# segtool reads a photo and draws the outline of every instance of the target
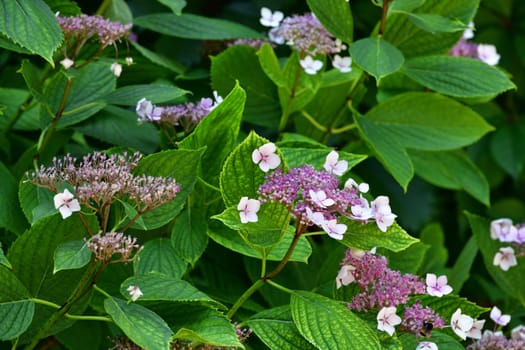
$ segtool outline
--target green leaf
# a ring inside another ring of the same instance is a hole
[[[76,269],[83,267],[89,263],[91,259],[92,253],[86,246],[86,241],[82,240],[76,240],[63,243],[59,245],[55,252],[54,257],[55,264],[54,265],[53,274],[54,274],[61,270]]]
[[[441,350],[464,350],[465,346],[459,342],[457,336],[453,336],[436,331],[432,331],[432,337],[424,340],[435,343],[439,348]],[[398,336],[402,343],[402,349],[416,349],[418,344],[421,342],[421,339],[409,333],[403,333]]]
[[[405,249],[399,252],[394,252],[379,250],[380,254],[386,256],[388,260],[388,267],[393,270],[398,270],[404,273],[408,273],[417,274],[424,260],[424,258],[430,246],[427,245],[421,242],[416,242]]]
[[[187,2],[184,0],[156,0],[160,3],[168,7],[177,15],[181,15],[181,13],[182,9],[186,6]]]
[[[4,254],[4,252],[1,246],[1,241],[0,244],[0,265],[2,265],[10,269],[12,269],[12,266],[9,261]]]
[[[257,58],[255,49],[251,47],[242,45],[237,45],[229,48],[218,55],[211,58],[211,73],[212,87],[222,95],[231,90],[235,85],[237,80],[246,91],[247,96],[244,116],[244,120],[252,124],[270,127],[278,125],[280,115],[279,100],[276,87],[263,71]]]
[[[490,193],[489,185],[484,175],[463,151],[435,152],[428,152],[411,150],[409,153],[415,168],[416,174],[430,183],[443,188],[458,190],[462,189],[487,206],[489,206],[490,201],[489,197]]]
[[[34,313],[34,303],[28,299],[29,293],[23,284],[19,281],[14,273],[3,266],[0,266],[0,279],[3,283],[0,283],[0,340],[10,340],[15,338],[22,334],[29,326],[32,321]]]
[[[164,238],[159,238],[148,241],[144,245],[143,250],[139,253],[139,257],[134,262],[134,267],[137,274],[142,275],[148,274],[154,272],[178,279],[182,277],[186,270],[186,263],[181,258],[177,256],[175,251],[171,244],[171,240]]]
[[[283,154],[287,165],[291,168],[294,167],[298,167],[304,164],[309,164],[318,169],[322,169],[326,160],[326,157],[332,149],[325,147],[322,149],[305,148],[293,147],[283,147],[279,149]],[[339,159],[348,161],[348,170],[349,170],[366,159],[367,155],[354,154],[342,151],[338,151]]]
[[[156,53],[144,47],[133,41],[129,41],[130,44],[143,56],[150,61],[160,66],[168,69],[177,74],[182,74],[186,69],[186,67],[166,57]]]
[[[57,213],[57,209],[54,208],[53,199],[54,193],[47,189],[38,187],[26,181],[20,181],[18,197],[22,209],[28,221],[33,224],[43,217],[49,216]]]
[[[21,0],[11,0],[13,1],[2,2],[0,14],[0,32],[5,35],[15,43],[27,49],[32,53],[41,56],[53,66],[53,53],[58,47],[62,41],[62,32],[54,14],[42,0],[27,1]],[[38,28],[41,30],[34,30]]]
[[[501,247],[510,246],[490,238],[490,220],[467,212],[466,215],[473,233],[475,237],[480,250],[482,254],[484,263],[487,270],[501,290],[505,292],[509,296],[518,300],[523,305],[525,305],[525,281],[522,277],[525,273],[525,265],[522,258],[518,257],[518,265],[512,267],[507,271],[503,271],[500,267],[493,264],[494,257]]]
[[[427,0],[397,0],[390,3],[388,9],[390,15],[390,13],[394,13],[398,11],[409,12],[417,8],[423,4]]]
[[[402,251],[420,240],[411,236],[396,223],[389,227],[386,232],[381,232],[374,222],[363,224],[354,220],[350,220],[345,218],[341,218],[341,223],[347,224],[347,230],[340,242],[347,246],[367,251],[375,247],[382,247],[395,252]]]
[[[137,115],[129,110],[109,105],[92,117],[74,126],[75,130],[83,134],[113,145],[128,147],[139,150],[144,153],[152,153],[157,150],[160,141],[157,128],[152,123],[137,123]]]
[[[21,73],[27,86],[32,95],[40,102],[44,101],[44,98],[42,94],[42,82],[40,74],[41,74],[37,67],[28,60],[24,59],[19,70],[18,69],[17,73]]]
[[[17,189],[18,185],[16,180],[7,167],[0,161],[0,177],[3,181],[0,181],[0,206],[3,210],[0,210],[0,226],[18,234],[21,234],[27,226],[27,222],[19,205]]]
[[[25,109],[12,128],[18,130],[38,130],[40,127],[39,115],[40,113],[38,108],[39,104],[32,104],[26,107],[22,107],[22,106],[30,95],[27,90],[6,88],[0,88],[0,112],[4,112],[0,120],[0,127],[5,127],[13,117],[14,119],[20,107],[21,108]],[[1,107],[5,105],[5,109]]]
[[[350,53],[354,62],[364,70],[373,76],[374,76],[378,82],[381,78],[393,73],[401,67],[404,61],[403,54],[397,48],[380,37],[375,38],[369,38],[361,39],[353,43],[350,47]]]
[[[135,19],[134,24],[166,35],[188,39],[207,40],[220,40],[240,38],[262,38],[262,35],[256,31],[243,25],[222,19],[209,18],[191,14],[182,14],[178,16],[174,14],[164,13],[141,16]]]
[[[517,88],[502,71],[479,60],[467,58],[439,55],[441,56],[426,56],[413,58],[406,61],[402,69],[403,73],[418,83],[426,87],[442,94],[460,98],[477,98],[481,102],[490,100],[499,94],[505,91]]]
[[[75,124],[88,118],[103,108],[106,104],[104,98],[115,89],[116,77],[110,72],[110,63],[98,62],[93,62],[79,70],[71,69],[67,72],[73,76],[66,76],[64,71],[59,71],[51,80],[44,89],[44,94],[47,100],[47,106],[43,106],[41,114],[41,121],[43,126],[47,126],[52,120],[60,108],[64,93],[68,84],[72,84],[69,92],[62,116],[57,124],[62,127]]]
[[[223,314],[216,310],[203,307],[195,307],[192,305],[181,305],[177,311],[177,316],[172,325],[172,329],[177,330],[174,339],[188,340],[220,347],[243,347],[239,341],[234,327],[230,322]]]
[[[180,149],[174,150],[164,151],[150,155],[142,159],[133,171],[135,175],[145,174],[149,176],[161,176],[174,178],[181,189],[174,200],[142,215],[141,217],[145,226],[149,229],[161,227],[176,217],[181,210],[185,203],[187,198],[192,191],[197,178],[197,173],[199,168],[203,150],[186,150]],[[131,226],[139,228],[139,226]]]
[[[219,244],[231,250],[250,257],[261,259],[265,256],[267,260],[274,261],[281,261],[284,257],[293,239],[293,230],[289,230],[288,234],[285,234],[278,244],[271,248],[270,252],[268,254],[266,249],[257,248],[247,243],[240,233],[239,233],[221,225],[210,225],[208,232],[209,237]],[[301,237],[290,259],[292,261],[307,263],[312,251],[309,241],[305,237]]]
[[[476,240],[473,235],[464,246],[460,254],[456,260],[452,269],[448,275],[448,281],[450,286],[452,286],[455,292],[459,293],[462,287],[467,280],[470,276],[470,272],[472,268],[475,259],[479,250]]]
[[[337,0],[307,0],[307,4],[311,10],[316,16],[322,24],[331,34],[345,42],[350,43],[353,41],[353,18],[349,3]]]
[[[144,307],[134,303],[130,304],[120,299],[111,297],[104,300],[104,307],[106,311],[111,317],[115,323],[133,342],[141,347],[151,350],[169,350],[170,340],[173,333],[164,320],[158,315]]]
[[[261,341],[272,350],[309,350],[316,348],[304,339],[293,322],[290,307],[291,306],[287,305],[262,311],[251,317],[246,323],[254,332]]]
[[[304,291],[294,291],[291,297],[291,309],[293,320],[301,335],[318,348],[323,349],[380,349],[382,348],[375,332],[365,322],[355,315],[343,304],[315,293]]]
[[[273,49],[270,44],[264,44],[257,52],[257,57],[258,55],[260,65],[264,72],[268,77],[271,80],[279,87],[283,87],[286,86],[285,78],[280,66],[278,59]]]
[[[125,0],[111,0],[103,13],[101,13],[102,16],[112,21],[115,21],[126,24],[133,22],[133,16],[131,11],[128,5]]]
[[[149,274],[130,277],[121,283],[120,291],[122,295],[129,299],[129,293],[126,289],[131,285],[139,287],[143,295],[138,299],[141,301],[154,301],[158,300],[174,302],[187,302],[207,304],[216,307],[223,307],[217,302],[204,293],[200,291],[187,282],[183,280],[160,274],[154,273],[147,273]]]
[[[175,221],[171,233],[171,243],[175,250],[176,254],[186,262],[194,266],[206,248],[208,243],[207,229],[206,210],[203,208],[188,207],[182,211]]]
[[[143,84],[141,85],[127,85],[116,90],[108,95],[105,100],[109,103],[117,105],[136,106],[138,101],[145,98],[153,103],[169,102],[190,92],[189,91],[181,89],[175,86],[166,84]]]
[[[525,152],[523,152],[525,145],[525,124],[519,123],[517,124],[499,126],[492,136],[490,142],[490,149],[492,156],[496,163],[515,179],[521,174],[525,164]]]
[[[461,32],[445,33],[439,33],[433,34],[419,27],[412,22],[411,18],[404,13],[393,14],[387,19],[383,37],[386,40],[403,52],[405,58],[427,55],[440,55],[448,52],[453,45],[459,40],[462,34]],[[463,23],[468,23],[472,21],[479,5],[479,0],[426,0],[423,4],[412,12],[416,14],[431,14],[453,19]]]
[[[45,0],[45,1],[52,11],[54,13],[59,12],[60,16],[75,16],[81,14],[82,12],[80,8],[76,3],[71,0]]]
[[[200,122],[192,133],[179,143],[180,149],[198,149],[202,147],[207,147],[202,159],[202,163],[206,171],[203,172],[202,177],[207,181],[213,184],[217,184],[219,175],[222,168],[224,159],[231,153],[237,143],[237,138],[240,128],[246,95],[245,91],[237,85],[213,111]]]
[[[453,19],[438,15],[429,13],[407,13],[409,20],[417,26],[426,31],[432,33],[441,33],[463,31],[469,27],[457,19]]]
[[[425,243],[428,247],[422,267],[419,271],[423,274],[428,272],[435,273],[438,271],[443,271],[446,265],[448,258],[448,251],[445,245],[445,239],[443,230],[440,224],[436,223],[431,223],[424,227],[419,237],[422,243]],[[451,279],[449,274],[449,283]]]
[[[449,294],[438,298],[428,295],[419,295],[412,298],[412,299],[419,300],[423,306],[428,306],[438,312],[438,314],[446,320],[450,320],[453,313],[459,308],[461,308],[461,312],[474,318],[478,318],[482,314],[490,310],[491,309],[479,306],[474,303],[469,301],[465,298],[453,294]]]

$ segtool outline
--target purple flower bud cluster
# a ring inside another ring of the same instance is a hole
[[[93,252],[97,260],[107,263],[109,262],[115,254],[120,254],[119,258],[111,261],[112,263],[121,262],[129,262],[133,260],[137,253],[143,249],[143,246],[136,244],[137,239],[133,237],[127,236],[120,232],[108,232],[104,234],[99,233],[93,236],[88,240],[85,239],[87,248]]]
[[[240,38],[242,39],[237,39],[230,42],[226,45],[229,47],[235,46],[242,45],[250,46],[258,50],[259,49],[265,44],[267,43],[271,45],[272,47],[276,46],[268,40],[266,39],[250,39]]]
[[[491,332],[493,331],[485,331],[480,339],[471,344],[466,347],[467,350],[520,350],[525,349],[525,338],[518,332],[512,332],[511,338],[507,338],[502,332]]]
[[[212,111],[215,105],[211,98],[202,98],[198,103],[188,102],[183,104],[168,106],[155,106],[148,99],[143,99],[138,102],[136,110],[139,122],[151,122],[160,124],[167,123],[175,126],[180,125],[185,126],[190,124],[195,125],[197,124]]]
[[[269,31],[269,35],[271,40],[279,44],[285,43],[301,53],[312,56],[319,54],[330,54],[339,53],[342,48],[341,43],[329,32],[323,26],[315,16],[311,13],[307,13],[303,15],[294,15],[290,17],[286,17],[278,26]]]
[[[450,51],[448,55],[463,57],[478,59],[489,65],[496,65],[499,63],[500,57],[495,46],[488,44],[477,44],[469,40],[474,37],[474,23],[471,22],[468,28],[464,32],[462,37]]]
[[[445,320],[438,315],[433,309],[427,306],[423,307],[419,301],[417,301],[413,304],[405,307],[403,320],[401,324],[404,329],[416,335],[425,335],[425,332],[429,332],[433,329],[439,329],[445,327]]]
[[[121,41],[129,36],[132,24],[123,24],[119,22],[112,22],[100,16],[91,16],[84,14],[72,17],[67,17],[57,16],[58,22],[64,33],[66,43],[75,43],[81,46],[88,40],[93,37],[100,43],[103,48]]]
[[[342,265],[349,265],[354,268],[350,271],[354,278],[357,285],[361,292],[352,298],[352,301],[348,304],[348,308],[360,311],[367,311],[384,307],[391,307],[406,303],[412,295],[426,294],[426,285],[418,276],[411,274],[402,274],[398,271],[393,270],[387,267],[387,259],[383,256],[372,254],[368,252],[360,257],[352,255],[352,251],[348,250],[345,257],[342,262]]]
[[[336,214],[339,213],[345,216],[351,217],[351,206],[356,205],[361,205],[364,199],[359,196],[358,191],[355,187],[346,187],[340,190],[338,177],[323,170],[318,171],[311,166],[306,164],[299,167],[290,169],[286,174],[280,168],[266,175],[264,183],[259,187],[258,192],[260,196],[260,200],[262,203],[271,201],[281,203],[286,206],[289,210],[301,223],[310,225],[314,224],[308,214],[307,209],[313,212],[318,212],[322,214],[326,220],[332,220],[337,218]],[[317,194],[323,191],[327,199],[331,199],[330,205],[324,205],[317,198],[313,198],[311,194]]]
[[[155,208],[172,200],[180,190],[179,185],[171,177],[148,177],[144,175],[135,175],[130,171],[137,166],[141,156],[138,152],[131,155],[125,153],[121,155],[117,154],[109,155],[98,151],[83,157],[82,161],[76,166],[76,158],[68,155],[62,159],[54,158],[51,166],[47,167],[42,165],[38,171],[28,176],[30,182],[38,186],[57,192],[57,188],[64,182],[73,186],[75,195],[79,202],[95,210],[105,208],[118,199],[126,197],[135,202],[139,213]]]

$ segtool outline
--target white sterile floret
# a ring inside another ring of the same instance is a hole
[[[70,68],[74,65],[74,61],[68,58],[64,58],[64,59],[60,61],[60,63],[66,70]]]
[[[80,211],[81,209],[80,205],[77,199],[74,199],[74,195],[66,188],[62,193],[57,193],[54,197],[54,205],[56,209],[58,209],[63,219],[65,219],[70,216],[71,216],[73,212]]]
[[[395,219],[398,215],[393,214],[389,205],[389,198],[386,196],[378,196],[371,204],[372,212],[378,227],[382,232],[386,232],[389,226],[393,224]]]
[[[354,275],[351,273],[356,269],[354,266],[350,265],[343,265],[339,271],[337,276],[336,277],[336,285],[337,289],[341,288],[342,286],[346,286],[350,284],[354,281],[355,281]]]
[[[110,67],[110,68],[112,72],[116,77],[120,77],[120,76],[122,72],[122,67],[119,63],[115,62]]]
[[[490,318],[497,324],[502,326],[506,326],[510,321],[511,320],[511,316],[506,314],[502,314],[501,310],[498,307],[494,306],[491,311],[490,314]]]
[[[324,164],[324,168],[328,173],[337,175],[338,176],[342,176],[344,172],[348,169],[348,161],[344,160],[339,161],[339,155],[336,151],[332,150],[327,156]]]
[[[434,274],[428,272],[426,276],[427,293],[432,296],[441,297],[448,294],[452,292],[452,287],[448,285],[447,276],[443,275],[438,277]]]
[[[474,36],[474,31],[475,27],[474,22],[471,21],[468,25],[468,27],[463,33],[462,37],[465,39],[472,39]]]
[[[514,242],[517,238],[518,230],[513,224],[511,219],[505,218],[500,218],[502,219],[493,220],[490,225],[490,230],[491,238],[495,240],[499,240],[502,242]]]
[[[133,64],[133,58],[129,56],[125,58],[126,64],[129,66]]]
[[[334,204],[336,202],[332,199],[327,197],[326,193],[322,190],[316,192],[312,190],[309,190],[309,195],[311,200],[317,205],[322,208],[325,208]]]
[[[277,11],[273,12],[269,9],[265,7],[262,7],[260,13],[261,15],[260,22],[263,26],[270,27],[277,27],[283,19],[284,15],[281,11]]]
[[[242,197],[239,203],[237,208],[240,212],[240,219],[243,224],[250,222],[257,222],[258,220],[257,212],[259,211],[260,207],[260,201],[255,199],[248,199],[248,197]]]
[[[402,320],[396,313],[396,307],[383,307],[377,315],[377,329],[385,332],[392,336],[395,331],[395,326],[400,324]]]
[[[514,249],[511,247],[503,247],[498,250],[500,251],[495,254],[493,261],[493,265],[495,266],[499,266],[502,270],[507,271],[510,267],[518,265],[517,264],[517,260],[515,256]]]
[[[211,111],[217,107],[217,106],[223,102],[223,97],[219,95],[217,91],[215,89],[213,92],[214,100],[213,104],[210,109],[210,111]]]
[[[338,240],[342,240],[343,236],[347,229],[347,225],[343,224],[339,224],[336,219],[332,219],[330,220],[325,220],[321,226],[326,233],[332,238]]]
[[[127,289],[128,292],[132,301],[134,302],[143,295],[143,294],[139,287],[135,285],[130,285]]]
[[[351,57],[342,57],[338,55],[335,55],[333,60],[332,63],[333,67],[337,69],[342,73],[351,72],[351,67],[352,61]]]
[[[256,149],[252,153],[252,161],[256,164],[258,164],[260,168],[263,172],[267,172],[271,169],[275,169],[280,165],[281,161],[280,157],[276,153],[276,147],[274,143],[267,143],[262,146]]]
[[[314,212],[308,207],[306,207],[306,211],[307,217],[312,223],[320,227],[324,224],[325,220],[323,213],[319,212]]]
[[[307,74],[314,75],[321,69],[323,65],[322,61],[318,60],[314,60],[311,56],[307,56],[302,60],[300,60],[300,64],[301,66]]]
[[[359,184],[353,179],[351,178],[349,178],[345,183],[344,187],[347,188],[356,188],[359,192],[363,193],[367,193],[369,190],[369,184],[364,182]]]
[[[417,344],[416,350],[438,350],[438,346],[434,342],[424,341]]]
[[[480,320],[474,319],[471,329],[468,331],[467,336],[468,337],[474,339],[481,339],[482,335],[482,333],[481,331],[484,325],[485,321],[486,320]]]
[[[479,59],[487,64],[492,65],[496,65],[498,64],[500,59],[500,55],[498,54],[495,46],[494,45],[486,44],[479,44],[477,47],[477,51],[478,57]]]
[[[145,121],[149,119],[148,117],[152,114],[153,110],[153,106],[151,102],[145,98],[143,98],[137,102],[136,111],[136,112],[139,117],[139,121]]]
[[[461,309],[459,307],[454,313],[451,318],[451,328],[461,339],[465,340],[469,331],[470,331],[474,323],[474,319],[467,315],[461,313]]]

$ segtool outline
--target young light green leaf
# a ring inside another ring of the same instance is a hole
[[[396,252],[402,251],[420,240],[411,236],[396,223],[389,227],[387,231],[385,232],[380,231],[376,224],[372,222],[365,224],[352,220],[341,218],[341,223],[345,223],[348,228],[341,241],[345,246],[356,248],[367,251],[375,247],[382,247],[390,250]]]
[[[307,0],[308,5],[312,11],[327,30],[339,39],[350,44],[353,40],[353,18],[349,3],[336,0]]]
[[[158,300],[176,302],[185,302],[200,303],[210,305],[214,307],[223,307],[222,305],[194,287],[189,283],[183,280],[160,274],[154,273],[130,277],[121,283],[120,291],[122,295],[129,299],[128,286],[138,286],[143,294],[140,298],[140,301],[151,301]]]
[[[409,153],[415,167],[416,174],[430,183],[443,188],[458,190],[464,190],[482,203],[488,206],[490,201],[489,197],[490,193],[489,185],[484,175],[473,162],[469,159],[467,155],[460,151],[438,152],[430,152],[410,150]]]
[[[181,278],[186,270],[186,263],[181,258],[177,256],[174,249],[171,245],[171,240],[164,238],[159,238],[148,241],[144,246],[144,249],[139,254],[139,258],[134,260],[134,269],[138,275],[143,275],[155,272],[161,274],[177,279]]]
[[[62,32],[54,15],[44,1],[40,0],[29,1],[19,0],[12,0],[2,3],[3,10],[0,15],[0,32],[6,36],[15,43],[27,49],[32,53],[41,56],[53,66],[53,53],[58,47],[62,41]],[[40,28],[40,30],[34,30],[34,28]]]
[[[502,71],[479,60],[466,58],[440,55],[438,56],[426,56],[413,58],[406,61],[402,69],[403,73],[418,83],[428,88],[445,95],[462,98],[476,98],[481,102],[490,100],[499,94],[516,87]]]
[[[208,243],[207,228],[206,212],[205,208],[186,207],[177,217],[173,225],[171,233],[171,242],[178,256],[182,258],[186,262],[194,266],[206,248]]]
[[[184,0],[156,0],[160,3],[168,7],[177,15],[181,15],[181,13],[182,9],[186,6],[187,2]]]
[[[191,14],[182,14],[178,16],[174,14],[166,13],[161,13],[142,16],[134,19],[134,24],[166,35],[188,39],[207,40],[222,40],[240,38],[262,38],[261,34],[250,28],[237,23],[221,19],[209,18]]]
[[[107,18],[112,21],[116,21],[124,24],[133,23],[133,16],[130,8],[125,0],[111,0],[101,15],[105,18]]]
[[[189,93],[189,91],[179,88],[173,85],[163,84],[142,84],[138,85],[128,85],[120,88],[109,94],[105,99],[109,103],[117,105],[136,106],[138,101],[145,98],[153,103],[157,103],[168,102]]]
[[[55,274],[59,271],[63,270],[76,269],[83,267],[89,263],[91,259],[92,253],[86,246],[86,241],[82,240],[76,240],[63,243],[57,247],[54,256],[54,262],[53,274]]]
[[[104,307],[106,311],[111,317],[115,323],[133,342],[141,347],[152,350],[169,350],[170,340],[173,333],[167,324],[160,316],[140,305],[133,303],[129,304],[123,300],[111,297],[104,300]]]
[[[417,26],[428,32],[433,33],[441,33],[463,31],[469,27],[457,19],[453,19],[438,15],[430,13],[408,13],[408,18]]]
[[[246,323],[255,333],[259,339],[264,342],[266,346],[273,350],[312,350],[316,348],[301,336],[297,328],[293,322],[290,307],[291,306],[287,305],[262,311],[251,317]]]
[[[369,38],[361,39],[353,43],[350,48],[350,53],[355,63],[368,73],[375,77],[378,82],[383,77],[393,73],[401,67],[404,61],[403,54],[394,46],[386,41],[381,37],[377,37],[375,38]]]
[[[301,335],[318,348],[323,349],[382,349],[376,334],[365,322],[355,315],[343,304],[336,301],[315,293],[304,291],[295,291],[291,296],[291,309],[293,320]]]

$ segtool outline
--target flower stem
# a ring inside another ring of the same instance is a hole
[[[286,293],[291,294],[294,292],[292,290],[285,287],[273,281],[268,281],[268,284]]]
[[[384,34],[385,25],[388,11],[388,4],[389,0],[383,0],[382,12],[382,16],[379,31],[378,33],[380,37],[381,36]]]
[[[265,281],[263,278],[257,280],[254,284],[243,293],[228,312],[226,316],[231,319],[233,316],[242,305],[248,300],[251,295],[264,285]]]
[[[85,320],[96,321],[113,322],[110,318],[102,316],[88,315],[72,315],[68,313],[65,313],[64,316],[66,318],[76,320]],[[55,303],[45,300],[37,298],[32,298],[28,300],[30,300],[34,302],[35,303],[48,306],[56,309],[60,309],[62,307],[61,306]]]

